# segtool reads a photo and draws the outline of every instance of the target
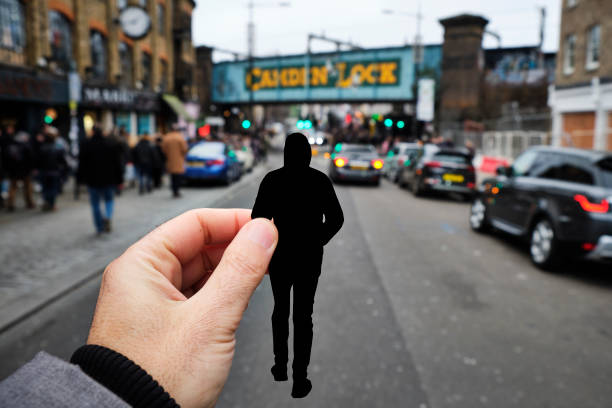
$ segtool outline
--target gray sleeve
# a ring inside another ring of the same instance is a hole
[[[63,407],[106,407],[121,408],[130,407],[123,400],[85,374],[79,367],[68,363],[44,352],[39,352],[33,360],[23,366],[10,376],[0,383],[0,399],[2,407],[44,407],[48,408]]]

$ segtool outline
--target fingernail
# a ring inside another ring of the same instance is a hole
[[[247,235],[248,239],[257,244],[265,249],[269,249],[273,244],[275,240],[275,236],[272,225],[267,221],[261,220],[256,221],[251,223],[253,224],[249,228]]]

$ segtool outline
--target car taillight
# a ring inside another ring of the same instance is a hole
[[[225,160],[223,159],[215,159],[213,160],[207,160],[206,163],[208,166],[217,165],[221,165],[225,163]]]
[[[475,187],[475,183],[473,182],[468,182],[467,185],[468,188],[473,188]]]
[[[340,157],[338,157],[334,159],[334,163],[336,167],[342,167],[346,165],[348,161],[346,158]]]
[[[578,202],[583,210],[587,212],[600,213],[604,213],[608,212],[609,208],[609,202],[605,199],[598,203],[594,203],[590,202],[586,196],[580,194],[574,195],[574,200]]]
[[[383,165],[383,161],[379,159],[375,159],[371,161],[372,168],[373,167],[378,170],[382,169]]]
[[[441,167],[441,163],[438,161],[429,161],[424,163],[424,166],[432,168],[437,168]]]
[[[475,172],[475,170],[474,166],[471,165],[467,167],[467,171],[470,172]]]

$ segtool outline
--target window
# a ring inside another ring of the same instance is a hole
[[[137,131],[138,135],[149,134],[151,133],[150,128],[151,123],[150,114],[140,114],[140,112],[137,116]]]
[[[588,169],[589,165],[585,160],[579,158],[571,157],[564,155],[554,155],[553,159],[544,156],[541,160],[538,156],[538,163],[542,163],[541,168],[542,172],[537,177],[575,183],[587,185],[594,185],[594,174]]]
[[[609,157],[598,162],[597,165],[600,171],[601,176],[602,180],[604,186],[608,188],[612,188],[612,157]]]
[[[147,52],[142,52],[141,57],[142,72],[142,76],[141,81],[144,88],[147,89],[151,87],[151,74],[152,68],[151,70],[152,61],[151,57]]]
[[[121,78],[120,83],[125,86],[133,86],[133,55],[132,48],[127,43],[123,42],[119,42],[118,48],[121,67]]]
[[[141,7],[146,8],[147,8],[147,0],[138,0],[138,3]]]
[[[21,52],[25,45],[24,20],[24,8],[22,4],[19,0],[0,0],[0,47],[14,51]]]
[[[165,35],[165,9],[164,5],[158,3],[157,6],[157,20],[158,32],[161,36]]]
[[[160,62],[160,77],[161,75],[160,84],[160,91],[162,92],[166,91],[168,82],[167,80],[168,74],[167,62],[163,60],[161,61]]]
[[[91,72],[92,78],[102,80],[107,79],[107,44],[106,39],[100,31],[92,30],[90,33],[91,61]]]
[[[127,6],[127,0],[117,0],[117,6],[119,10],[121,10]]]
[[[579,0],[567,0],[567,5],[568,9],[570,7],[575,7],[577,5],[578,1]]]
[[[568,75],[574,72],[575,62],[575,53],[576,37],[574,34],[566,35],[564,53],[564,74]]]
[[[49,37],[51,52],[51,58],[60,70],[66,71],[70,68],[70,64],[72,60],[72,51],[73,47],[72,42],[72,34],[71,25],[68,19],[62,14],[52,9],[49,13]]]
[[[600,25],[595,25],[588,30],[587,37],[587,52],[586,69],[595,69],[599,67],[600,47]]]
[[[512,167],[514,176],[527,176],[532,167],[533,164],[538,154],[536,151],[531,150],[523,153],[515,160]]]

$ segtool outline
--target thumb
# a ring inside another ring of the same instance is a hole
[[[236,329],[252,294],[261,281],[268,268],[268,266],[278,241],[278,233],[273,223],[267,219],[257,218],[244,225],[226,249],[220,262],[202,289],[195,294],[194,299],[206,310],[214,310],[219,323],[224,327]]]

